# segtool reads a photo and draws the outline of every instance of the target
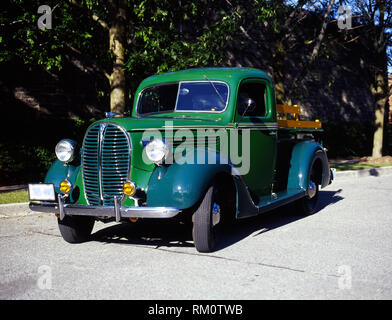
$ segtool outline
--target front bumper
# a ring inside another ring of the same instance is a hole
[[[95,206],[72,204],[64,203],[64,198],[59,195],[57,203],[53,202],[30,202],[29,207],[33,211],[59,214],[61,221],[67,215],[95,216],[96,217],[115,217],[115,219],[118,223],[122,218],[170,218],[176,216],[181,210],[171,207],[126,207],[120,206],[120,200],[115,197],[114,206]]]

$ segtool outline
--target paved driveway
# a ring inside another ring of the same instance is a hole
[[[166,222],[147,221],[134,224],[96,223],[94,230],[94,240],[84,244],[72,245],[65,242],[60,236],[55,217],[44,214],[34,214],[18,207],[11,217],[6,217],[16,208],[0,207],[0,283],[0,299],[218,299],[392,299],[392,236],[392,176],[368,177],[336,181],[321,193],[320,211],[315,215],[303,218],[293,216],[289,206],[267,215],[240,221],[234,229],[224,235],[225,240],[217,252],[210,254],[200,254],[194,249],[189,230],[183,225]]]

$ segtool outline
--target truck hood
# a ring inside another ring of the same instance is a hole
[[[127,131],[141,131],[154,129],[159,130],[170,128],[178,129],[183,128],[200,128],[223,127],[225,122],[222,118],[218,117],[212,119],[200,117],[171,116],[165,117],[157,117],[149,116],[151,117],[131,118],[133,117],[125,118],[116,118],[104,119],[95,123],[103,122],[107,122],[117,124],[124,128]]]
[[[151,172],[155,169],[155,164],[146,164],[143,160],[142,155],[144,147],[143,142],[143,136],[146,130],[147,131],[157,130],[162,132],[162,136],[166,137],[165,130],[194,129],[206,129],[210,128],[212,129],[223,128],[227,123],[224,119],[216,117],[212,119],[201,118],[192,116],[193,117],[185,117],[181,116],[177,117],[161,117],[163,116],[155,117],[133,118],[132,117],[126,118],[109,118],[100,120],[91,125],[93,126],[102,123],[112,123],[120,126],[130,133],[130,137],[132,145],[132,162],[131,166],[142,170]]]

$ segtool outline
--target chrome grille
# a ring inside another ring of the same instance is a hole
[[[82,158],[84,189],[87,202],[91,205],[114,205],[114,196],[122,196],[122,187],[129,177],[130,157],[130,153],[131,149],[129,137],[124,129],[114,124],[106,123],[100,123],[88,129],[83,144]]]

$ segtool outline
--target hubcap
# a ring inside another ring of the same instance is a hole
[[[309,181],[308,190],[308,197],[311,199],[315,196],[317,191],[316,184],[311,180]]]
[[[213,226],[217,225],[219,223],[220,219],[220,206],[216,203],[214,201],[212,211],[212,222]]]

